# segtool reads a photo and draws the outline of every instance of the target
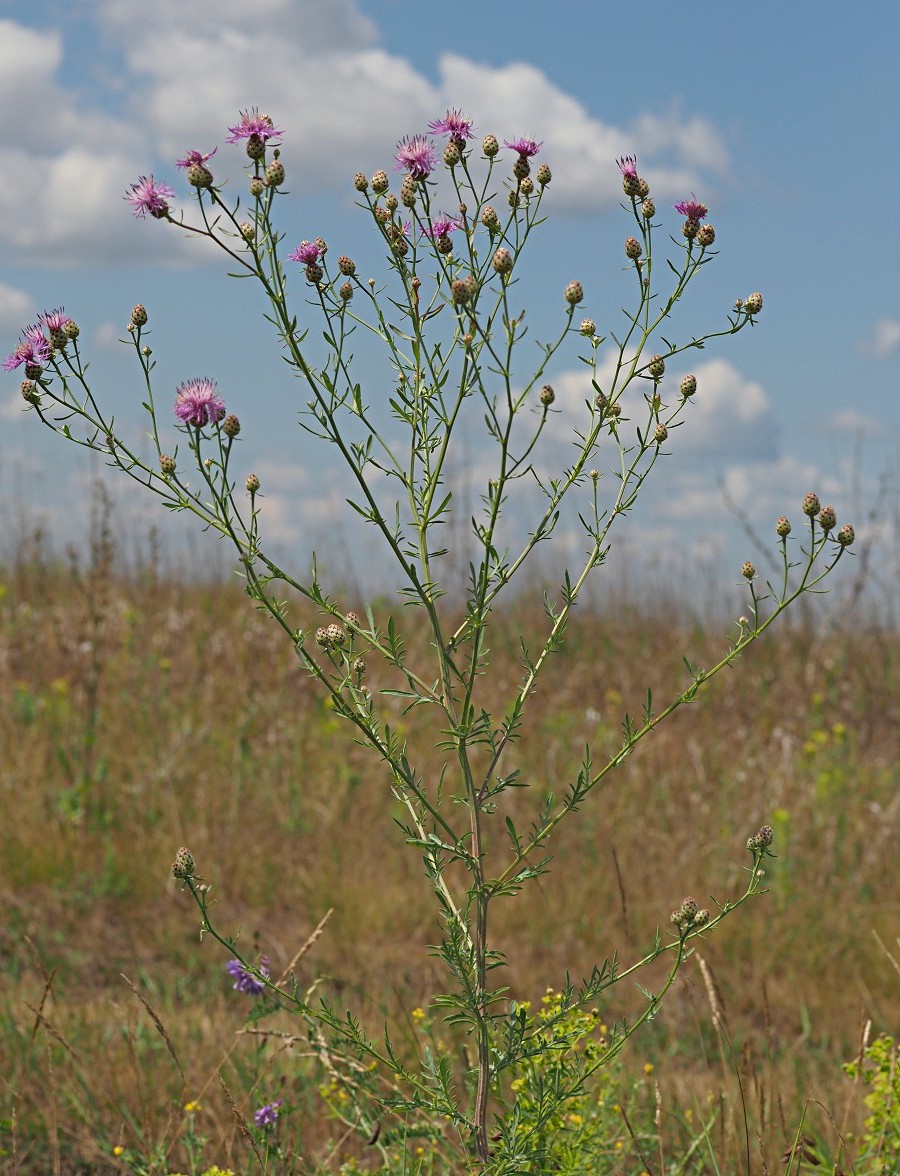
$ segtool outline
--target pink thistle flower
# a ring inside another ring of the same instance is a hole
[[[623,176],[637,178],[636,157],[631,155],[618,158],[617,163]]]
[[[39,322],[43,324],[49,334],[59,333],[63,331],[66,324],[72,321],[70,317],[64,313],[63,308],[57,308],[52,311],[44,312],[39,316]]]
[[[11,371],[23,364],[43,367],[49,361],[51,354],[50,344],[44,336],[40,325],[36,323],[25,328],[21,341],[17,344],[14,350],[4,361],[2,365],[4,370]]]
[[[235,126],[228,128],[231,133],[226,142],[237,143],[244,139],[255,137],[264,143],[275,136],[281,136],[284,132],[275,127],[270,116],[266,114],[260,115],[256,106],[249,110],[240,112],[241,117],[239,123]]]
[[[204,165],[216,152],[218,148],[214,148],[209,154],[203,154],[196,150],[189,150],[184,159],[176,161],[176,167],[183,169],[188,169],[191,167]]]
[[[447,236],[451,232],[460,228],[460,223],[456,220],[443,215],[432,221],[430,226],[424,230],[426,236],[432,239],[436,239],[442,236]]]
[[[160,219],[167,215],[169,208],[168,201],[175,199],[175,193],[168,185],[156,182],[152,174],[148,176],[143,176],[135,183],[130,186],[130,190],[124,197],[133,207],[134,215],[144,218],[148,212],[153,218]]]
[[[216,392],[215,381],[205,378],[186,381],[178,387],[174,409],[176,415],[182,423],[200,428],[210,423],[217,423],[223,419],[226,413],[224,402]]]
[[[472,130],[473,120],[464,117],[458,108],[448,109],[443,118],[435,120],[428,124],[428,130],[435,134],[447,134],[456,139],[466,139],[475,138]]]
[[[313,241],[303,240],[300,244],[292,253],[288,255],[288,260],[298,262],[305,265],[309,265],[317,262],[321,252],[320,247]]]
[[[674,209],[690,220],[700,221],[708,214],[708,207],[698,201],[692,194],[692,199],[688,201],[683,201],[679,202],[674,205]]]
[[[424,180],[431,174],[437,163],[437,156],[434,146],[423,136],[417,135],[412,137],[404,137],[398,144],[395,157],[397,161],[395,169],[399,171],[404,170],[415,180]]]
[[[504,145],[508,148],[517,151],[522,158],[528,158],[534,156],[539,152],[543,145],[543,141],[537,143],[534,139],[523,137],[513,141],[504,140]]]

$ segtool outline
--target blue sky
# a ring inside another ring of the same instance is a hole
[[[615,155],[633,152],[674,232],[681,223],[670,204],[695,192],[709,207],[721,254],[698,281],[683,320],[695,334],[719,325],[735,297],[761,289],[766,303],[757,326],[692,360],[702,390],[641,508],[613,552],[657,567],[715,569],[730,583],[749,546],[729,498],[768,536],[779,513],[799,516],[799,500],[812,487],[873,546],[873,569],[886,583],[897,554],[894,520],[900,442],[900,313],[895,286],[900,250],[892,209],[900,177],[898,151],[900,18],[892,5],[806,2],[717,7],[657,4],[436,4],[398,0],[188,0],[66,0],[0,4],[0,90],[5,114],[0,226],[0,350],[7,354],[38,311],[62,305],[79,323],[98,389],[116,401],[119,425],[140,434],[139,387],[127,349],[117,342],[135,301],[150,309],[161,402],[186,377],[210,375],[244,423],[242,452],[268,488],[264,518],[271,544],[303,560],[310,545],[340,534],[341,562],[366,565],[369,549],[342,509],[342,476],[296,427],[296,397],[248,284],[228,281],[216,252],[190,246],[171,226],[134,220],[121,194],[138,175],[152,171],[189,200],[173,161],[190,148],[220,148],[212,163],[240,189],[240,157],[223,139],[239,110],[258,104],[284,128],[283,155],[291,197],[281,202],[288,242],[323,234],[336,251],[374,257],[371,227],[354,207],[353,172],[391,166],[395,142],[455,105],[501,138],[534,135],[553,170],[547,225],[535,254],[533,321],[559,313],[558,290],[573,276],[586,286],[585,310],[607,331],[626,299],[621,244],[630,229],[623,211]],[[63,540],[83,532],[92,462],[54,439],[22,405],[15,372],[0,385],[0,488],[9,510],[23,504]],[[121,482],[114,486],[121,519],[135,533],[163,514]],[[574,358],[553,374],[562,402],[582,400]],[[477,439],[458,462],[480,472]]]

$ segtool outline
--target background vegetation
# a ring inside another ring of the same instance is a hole
[[[280,973],[329,910],[326,929],[297,966],[301,986],[321,978],[333,998],[351,988],[374,1033],[387,1017],[411,1048],[427,1033],[440,1039],[440,1018],[427,1010],[435,982],[427,948],[437,933],[419,859],[390,824],[396,806],[381,772],[316,695],[275,627],[253,611],[235,583],[185,583],[148,560],[135,572],[122,566],[102,510],[86,549],[57,561],[39,539],[22,545],[0,574],[0,740],[3,744],[0,886],[5,915],[0,933],[0,1164],[20,1173],[123,1171],[113,1149],[148,1158],[147,1171],[199,1172],[212,1163],[244,1172],[251,1154],[218,1072],[245,1120],[263,1103],[286,1099],[280,1131],[310,1170],[379,1169],[379,1152],[340,1122],[340,1094],[309,1058],[307,1042],[243,1032],[253,999],[232,990],[221,947],[198,939],[196,909],[170,875],[174,851],[188,844],[218,903],[218,925],[236,931]],[[535,884],[498,925],[514,962],[506,982],[537,1009],[547,986],[577,980],[614,949],[625,963],[643,950],[685,895],[726,897],[742,890],[746,837],[766,821],[776,829],[769,893],[735,915],[697,955],[658,1019],[637,1039],[609,1090],[609,1172],[716,1171],[752,1170],[785,1171],[779,1159],[804,1134],[808,1154],[853,1169],[863,1130],[865,1085],[841,1068],[860,1053],[861,1037],[900,1026],[900,988],[891,960],[900,927],[900,875],[895,867],[900,810],[900,635],[818,596],[646,742],[554,842],[553,885]],[[547,789],[577,766],[585,739],[616,746],[622,715],[685,684],[682,654],[701,664],[722,647],[722,628],[665,599],[638,606],[622,596],[578,614],[542,688],[564,720],[535,717],[514,752]],[[518,676],[517,639],[539,623],[539,590],[499,616],[494,668],[501,678]],[[420,620],[392,601],[374,600],[375,619]],[[320,619],[297,603],[297,624],[316,626]],[[425,1146],[410,1161],[429,1172]],[[627,1009],[598,1009],[601,1023]]]

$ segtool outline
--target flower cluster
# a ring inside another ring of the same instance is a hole
[[[255,997],[261,995],[265,989],[265,984],[258,980],[238,959],[232,959],[226,965],[226,970],[234,981],[233,988],[237,991]],[[258,971],[266,980],[270,978],[270,963],[266,956],[262,955]]]
[[[264,1129],[275,1125],[279,1117],[279,1108],[282,1106],[283,1100],[279,1098],[270,1104],[266,1104],[254,1112],[254,1123],[257,1128]]]

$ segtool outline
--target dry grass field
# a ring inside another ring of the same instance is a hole
[[[219,926],[282,969],[330,909],[326,930],[301,962],[301,984],[320,978],[337,1002],[354,1006],[377,1034],[386,1018],[405,1042],[442,981],[426,946],[436,940],[435,912],[416,852],[405,846],[385,775],[316,694],[275,626],[254,612],[236,584],[184,584],[143,571],[126,575],[102,532],[76,567],[53,561],[37,543],[0,571],[0,737],[3,746],[0,963],[0,1167],[17,1174],[126,1172],[113,1149],[148,1157],[145,1171],[256,1170],[217,1073],[243,1115],[278,1090],[290,1099],[299,1171],[378,1170],[378,1157],[334,1119],[318,1090],[323,1082],[299,1041],[291,1049],[243,1032],[249,999],[232,990],[221,946],[199,938],[197,909],[170,876],[174,851],[187,844],[214,892]],[[499,911],[496,933],[510,960],[505,980],[520,998],[533,1000],[617,950],[623,962],[639,955],[684,895],[732,897],[743,889],[747,836],[767,820],[776,831],[767,893],[737,912],[700,949],[708,974],[692,959],[663,1012],[631,1045],[621,1082],[659,1128],[652,1171],[740,1171],[779,1172],[798,1129],[850,1173],[864,1112],[862,1089],[842,1072],[870,1019],[873,1034],[900,1026],[900,981],[877,937],[896,954],[900,923],[900,637],[817,597],[800,617],[771,633],[646,741],[555,839],[552,872]],[[660,700],[686,685],[681,656],[703,665],[724,650],[725,632],[690,621],[674,606],[631,608],[621,601],[601,610],[580,612],[533,705],[515,755],[534,783],[507,802],[525,825],[535,797],[575,770],[585,742],[614,749],[624,711],[639,712],[649,686]],[[543,619],[537,595],[494,618],[491,639],[498,690],[518,677],[518,635],[536,633]],[[692,1123],[708,1111],[717,1164],[676,1167]],[[419,615],[390,602],[346,600],[348,609],[370,603],[380,624],[393,612],[412,646],[424,644]],[[408,718],[408,737],[424,771],[437,770],[439,753]],[[646,1170],[625,1139],[617,1172]],[[633,994],[620,985],[605,1020],[626,1013]],[[185,1123],[209,1142],[195,1168]],[[320,623],[298,604],[295,625]],[[711,1018],[711,1001],[722,1008],[719,1031]]]

